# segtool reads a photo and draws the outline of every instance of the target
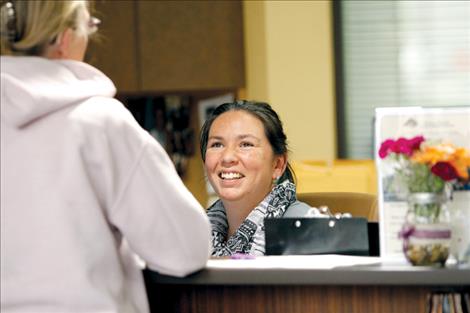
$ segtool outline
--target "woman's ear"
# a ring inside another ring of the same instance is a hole
[[[71,28],[68,28],[65,30],[60,34],[59,35],[57,44],[57,48],[61,59],[67,59],[70,57],[71,51],[71,43],[74,38],[74,36],[73,38],[74,32]]]
[[[43,56],[47,58],[54,59],[67,59],[70,54],[70,50],[71,42],[73,38],[73,31],[71,28],[67,28],[67,29],[57,35],[55,42],[47,46]]]
[[[280,177],[284,172],[287,166],[287,156],[285,155],[278,155],[280,156],[275,156],[274,163],[273,175],[273,179],[276,179]]]

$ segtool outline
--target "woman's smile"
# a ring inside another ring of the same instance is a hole
[[[263,123],[256,117],[244,111],[230,111],[222,114],[214,121],[209,133],[205,162],[208,179],[223,202],[246,202],[254,204],[262,200],[271,190],[273,177],[276,177],[275,170],[276,159],[271,146],[265,134]]]
[[[236,180],[240,179],[244,177],[244,175],[238,172],[221,172],[219,175],[220,178],[224,180]]]

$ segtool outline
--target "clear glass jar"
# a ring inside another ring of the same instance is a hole
[[[449,254],[451,239],[451,232],[450,217],[447,205],[447,196],[443,193],[411,193],[408,198],[408,209],[405,221],[400,236],[403,240],[403,249],[406,259],[413,265],[423,266],[434,265],[444,266]]]

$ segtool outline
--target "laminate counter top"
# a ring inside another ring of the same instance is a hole
[[[180,278],[163,275],[147,270],[146,274],[151,283],[177,285],[377,285],[386,285],[455,286],[470,287],[470,267],[466,265],[455,265],[443,267],[412,266],[402,261],[384,261],[379,258],[367,257],[353,257],[334,255],[317,255],[315,256],[276,256],[260,257],[253,259],[242,259],[210,260],[205,268],[184,278]]]

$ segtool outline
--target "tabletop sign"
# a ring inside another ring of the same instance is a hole
[[[390,161],[379,159],[378,151],[382,142],[387,139],[397,139],[401,137],[410,138],[420,135],[424,136],[426,141],[447,142],[470,149],[470,106],[460,107],[434,108],[424,107],[400,107],[376,108],[375,115],[375,135],[374,146],[378,183],[378,188],[380,236],[380,257],[404,260],[401,241],[397,236],[405,218],[407,208],[405,191],[398,189],[396,184],[392,184],[394,172],[393,165]]]

